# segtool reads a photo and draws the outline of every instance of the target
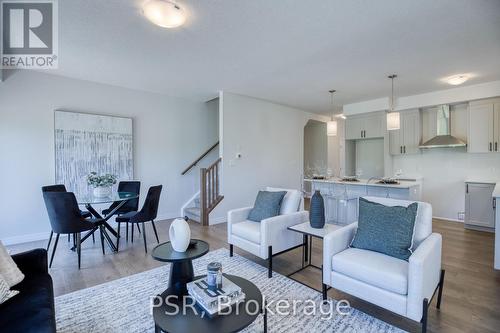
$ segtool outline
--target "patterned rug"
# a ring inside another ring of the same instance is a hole
[[[64,333],[75,332],[97,333],[130,332],[154,332],[154,324],[150,309],[150,297],[161,293],[167,286],[170,264],[89,288],[60,296],[55,298],[57,330]],[[241,276],[253,282],[271,304],[282,299],[290,301],[303,300],[296,305],[296,314],[276,313],[268,315],[268,332],[275,332],[392,332],[405,332],[395,327],[355,309],[350,309],[350,314],[342,315],[334,310],[332,315],[326,309],[331,308],[335,309],[335,302],[312,315],[310,304],[304,300],[313,300],[317,305],[321,304],[321,293],[277,273],[273,273],[273,278],[267,279],[267,268],[236,254],[230,259],[227,249],[217,249],[198,259],[193,261],[195,275],[203,274],[208,263],[214,261],[221,262],[225,273]],[[255,322],[247,328],[244,332],[263,332],[263,316],[259,316]],[[309,305],[309,310],[304,309]]]

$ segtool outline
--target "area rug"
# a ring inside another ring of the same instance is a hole
[[[161,267],[60,296],[55,299],[57,331],[62,333],[79,332],[93,333],[136,332],[154,332],[154,323],[150,310],[150,296],[157,295],[167,288],[170,264]],[[243,277],[253,282],[271,304],[280,300],[311,300],[321,305],[321,294],[315,290],[303,285],[277,273],[273,273],[273,278],[267,279],[267,268],[236,254],[230,258],[227,249],[219,249],[193,261],[195,275],[204,274],[208,262],[217,261],[222,263],[224,272]],[[309,303],[304,302],[297,304],[295,313],[268,313],[268,332],[275,332],[378,332],[405,332],[393,326],[357,310],[351,308],[348,315],[342,315],[333,310],[333,316],[327,311],[318,311],[313,315],[304,309]],[[243,332],[263,332],[262,315]],[[332,301],[334,307],[336,301]]]

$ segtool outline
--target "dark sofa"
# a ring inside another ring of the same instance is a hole
[[[44,249],[37,249],[14,255],[13,258],[19,268],[25,276],[24,280],[12,288],[21,292],[7,301],[0,305],[0,331],[5,333],[16,332],[21,332],[26,333],[30,332],[37,333],[56,332],[53,285],[51,277],[48,273],[47,258],[47,251]]]

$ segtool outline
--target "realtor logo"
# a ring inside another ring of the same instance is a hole
[[[2,38],[1,45],[2,49],[1,54],[1,68],[48,69],[57,68],[58,33],[57,24],[57,0],[32,0],[30,1],[0,0],[1,6],[1,17],[2,21],[1,28],[1,34]]]

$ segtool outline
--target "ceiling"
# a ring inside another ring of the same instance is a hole
[[[500,80],[500,0],[382,0],[378,1],[360,0],[181,0],[177,2],[190,13],[186,25],[176,29],[164,29],[150,23],[141,15],[142,0],[59,0],[59,68],[55,74],[81,79],[203,101],[213,98],[221,90],[252,96],[323,114],[330,109],[329,89],[337,89],[335,104],[340,105],[388,96],[390,92],[390,80],[385,76],[397,72],[396,94],[403,96],[450,88],[441,78],[460,73],[471,73],[474,77],[464,85]]]

